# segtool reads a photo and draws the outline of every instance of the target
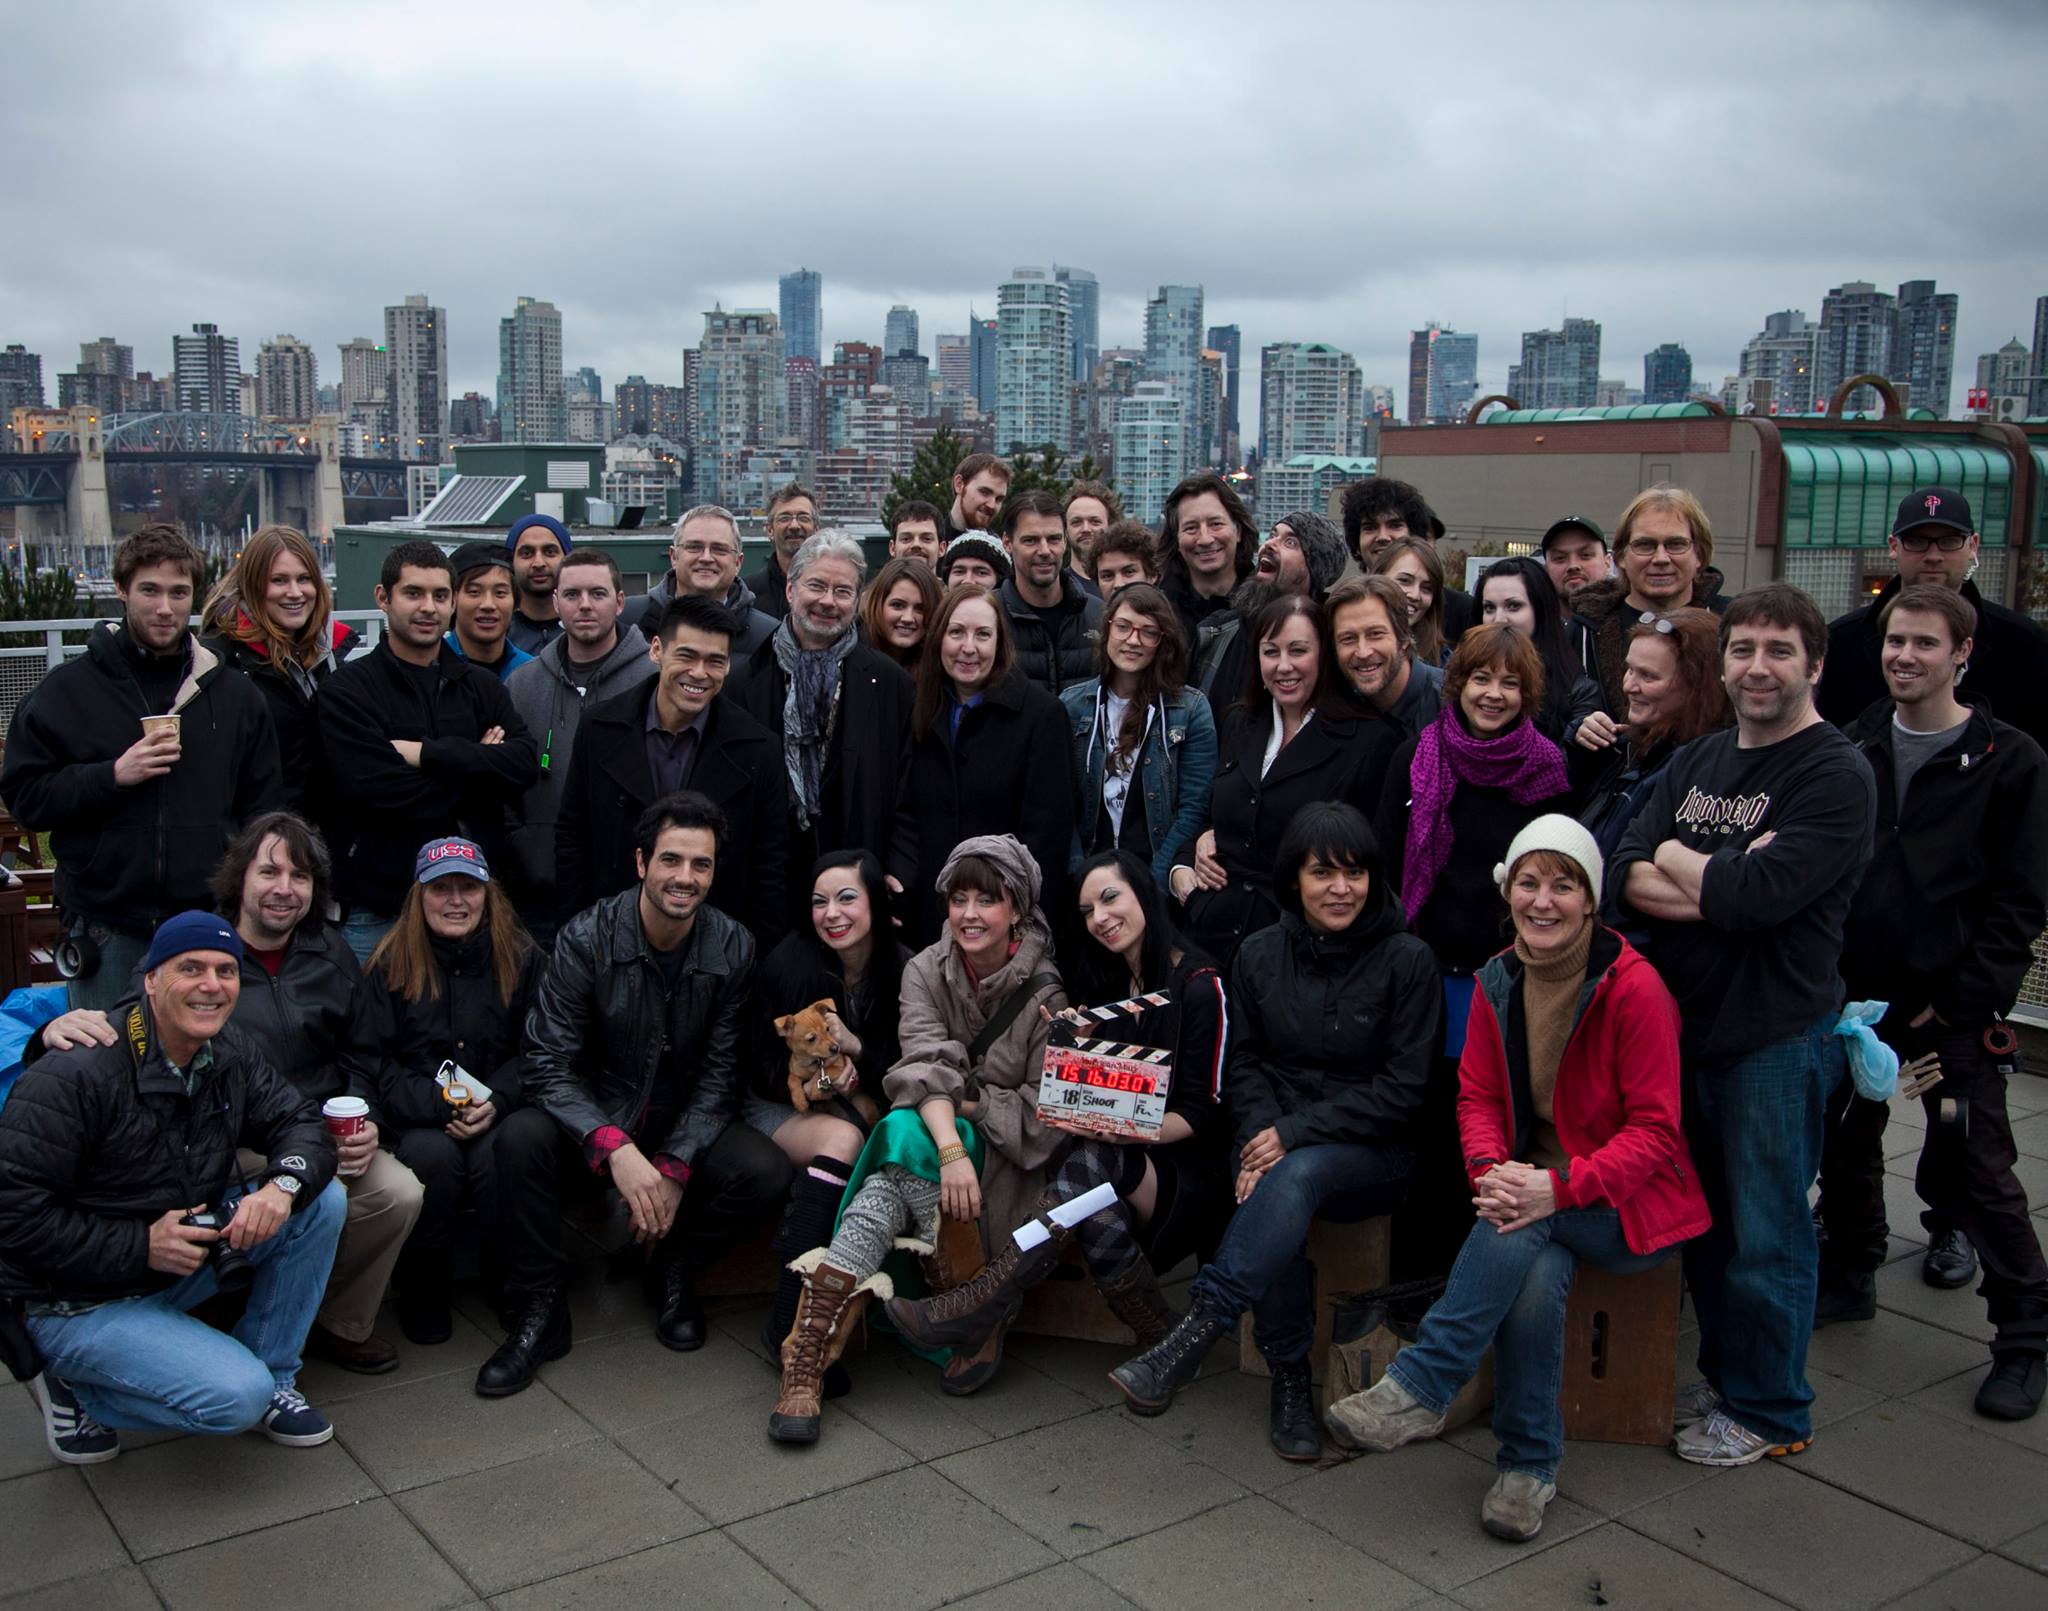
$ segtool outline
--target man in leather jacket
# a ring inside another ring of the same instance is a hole
[[[328,852],[316,828],[288,811],[260,815],[231,843],[211,883],[217,913],[233,925],[241,941],[240,990],[229,1021],[302,1096],[317,1105],[337,1096],[372,1097],[362,1069],[348,1057],[360,970],[353,952],[325,917],[332,876]],[[306,1339],[305,1353],[361,1374],[381,1374],[397,1368],[398,1352],[372,1329],[397,1259],[423,1204],[423,1189],[417,1177],[382,1146],[375,1104],[357,1133],[338,1140],[337,1178],[347,1193],[347,1218],[320,1311]],[[79,1009],[44,1027],[43,1045],[53,1051],[85,1044],[115,1045],[115,1024],[97,1009]],[[240,1160],[245,1173],[260,1168],[261,1158],[245,1149]]]
[[[685,789],[657,800],[640,818],[636,859],[640,883],[581,912],[562,931],[527,1023],[526,1105],[502,1122],[497,1143],[510,1321],[506,1340],[480,1370],[476,1390],[485,1397],[507,1396],[528,1387],[541,1364],[567,1353],[571,1344],[558,1211],[562,1193],[616,1188],[629,1209],[635,1239],[647,1251],[649,1284],[658,1304],[657,1339],[678,1352],[702,1347],[707,1329],[690,1278],[779,1211],[790,1184],[790,1164],[770,1139],[741,1123],[741,1050],[747,1031],[755,953],[753,938],[741,924],[706,904],[725,830],[724,814],[706,797]]]
[[[37,1383],[50,1450],[67,1464],[101,1463],[121,1452],[116,1427],[230,1434],[260,1425],[274,1442],[302,1448],[329,1441],[333,1428],[295,1390],[300,1348],[324,1288],[346,1208],[332,1179],[336,1155],[316,1104],[293,1088],[229,1020],[240,989],[241,940],[221,918],[195,910],[171,918],[157,930],[144,957],[143,994],[116,1007],[117,1040],[42,1055],[25,1070],[0,1113],[0,1299],[23,1305],[22,1320],[43,1360]],[[248,1294],[246,1312],[229,1337],[187,1314],[233,1279],[237,1265]],[[245,1174],[236,1160],[238,1145],[260,1154],[260,1167]],[[218,1216],[219,1226],[193,1222],[201,1209]]]

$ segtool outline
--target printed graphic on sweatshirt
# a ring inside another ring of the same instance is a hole
[[[1754,831],[1766,816],[1772,799],[1768,791],[1724,797],[1706,792],[1694,784],[1674,815],[1676,824],[1704,835],[1729,835]]]

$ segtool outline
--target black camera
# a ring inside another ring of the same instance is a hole
[[[69,929],[60,937],[52,952],[52,961],[59,977],[67,981],[90,979],[97,975],[101,962],[101,947],[81,923]]]
[[[246,1254],[230,1246],[224,1237],[232,1216],[208,1208],[183,1216],[179,1222],[185,1226],[209,1229],[223,1233],[223,1238],[211,1244],[208,1256],[213,1265],[218,1287],[224,1293],[239,1293],[247,1290],[253,1282],[254,1270]]]

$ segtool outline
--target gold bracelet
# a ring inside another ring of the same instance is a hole
[[[938,1148],[938,1159],[941,1167],[957,1162],[966,1160],[968,1156],[967,1149],[957,1142]]]

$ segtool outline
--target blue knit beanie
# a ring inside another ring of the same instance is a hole
[[[214,913],[190,910],[168,919],[156,930],[144,959],[143,970],[146,974],[174,957],[190,951],[220,951],[232,955],[239,963],[243,957],[243,943],[234,928]]]
[[[522,517],[511,526],[507,534],[504,546],[508,553],[516,549],[517,541],[523,532],[533,527],[542,527],[552,532],[560,543],[565,554],[573,550],[573,544],[569,529],[559,520],[546,514],[534,513]]]

